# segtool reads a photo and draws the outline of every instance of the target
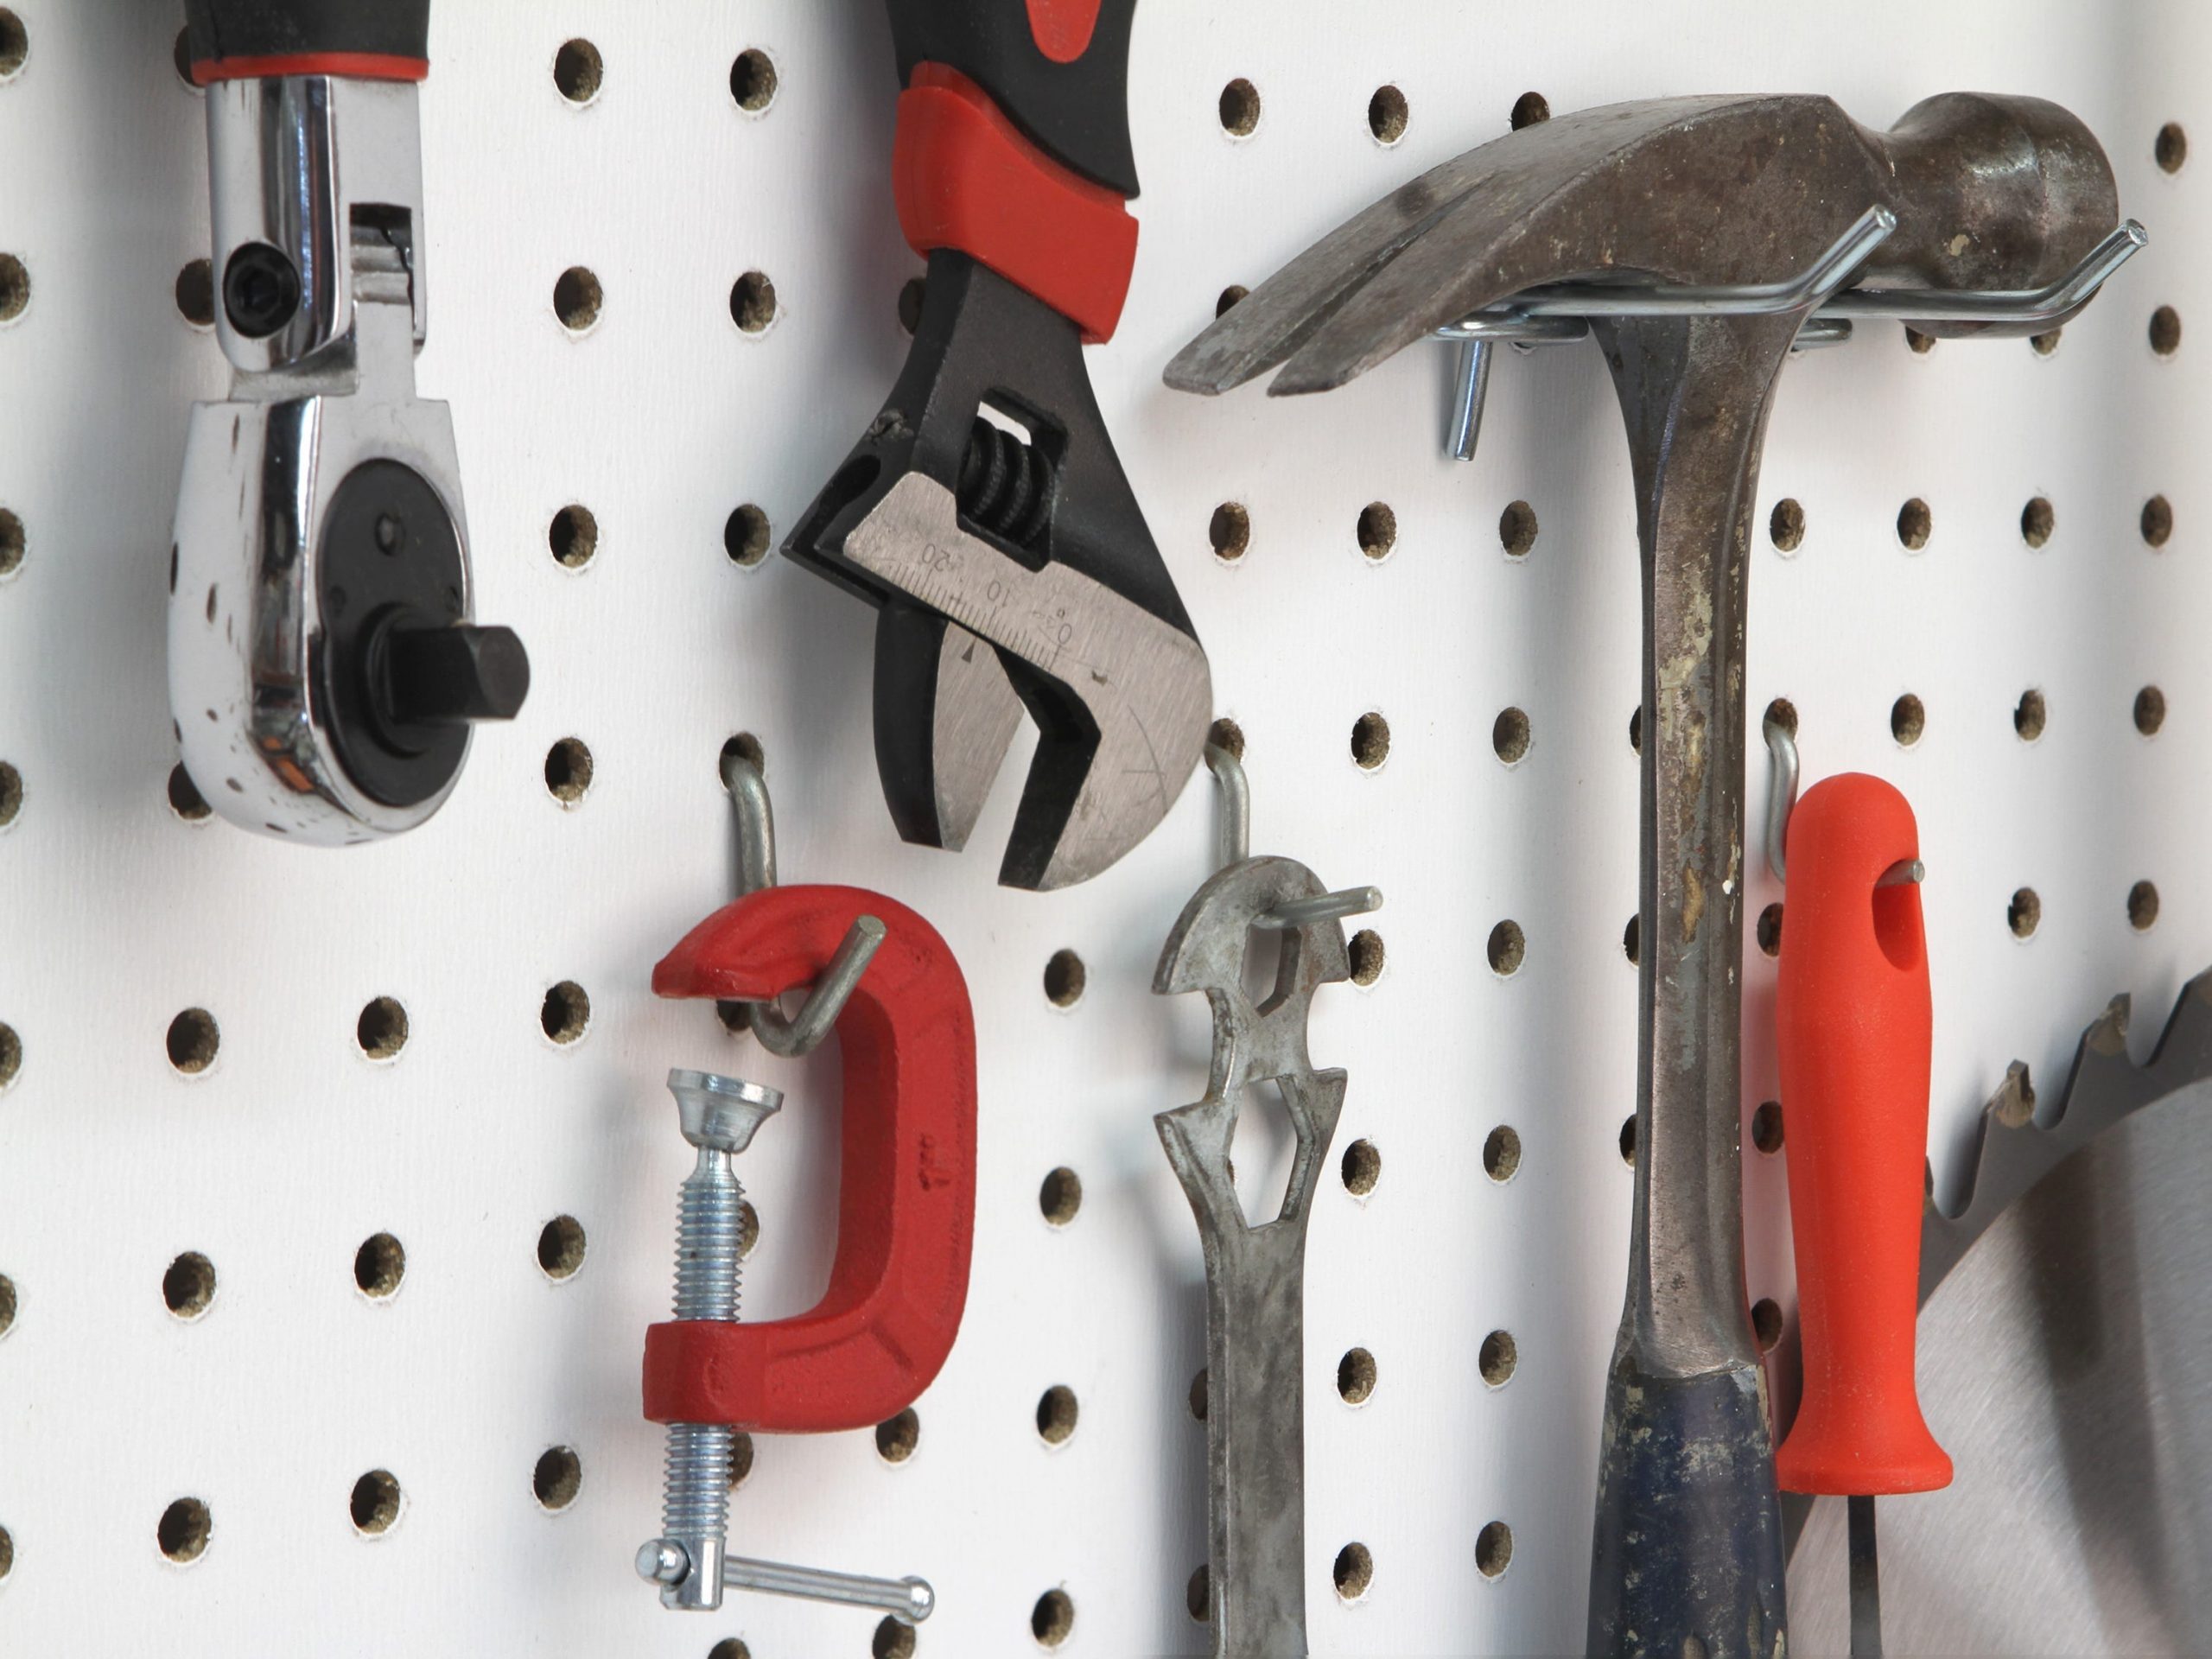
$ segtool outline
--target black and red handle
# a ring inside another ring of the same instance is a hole
[[[1135,0],[888,0],[902,87],[893,171],[901,228],[918,253],[949,248],[969,255],[1076,322],[1087,340],[1109,338],[1120,315],[1135,257],[1138,226],[1124,204],[1138,192],[1127,112],[1128,54]]]
[[[365,79],[419,81],[428,73],[428,27],[430,0],[185,0],[193,79],[201,86],[228,79],[307,74],[331,74]]]

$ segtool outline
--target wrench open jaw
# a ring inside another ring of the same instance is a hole
[[[944,249],[931,254],[923,311],[907,364],[881,413],[785,543],[785,553],[879,607],[874,682],[874,742],[887,805],[905,840],[957,850],[970,834],[1025,708],[1041,734],[999,878],[1007,886],[1050,890],[1097,875],[1142,840],[1171,807],[1199,759],[1212,709],[1209,664],[1109,440],[1084,367],[1078,326],[963,253]]]

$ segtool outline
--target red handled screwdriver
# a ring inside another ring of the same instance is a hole
[[[1789,818],[1787,920],[1780,957],[1777,1014],[1804,1382],[1798,1416],[1777,1455],[1777,1484],[1787,1491],[1846,1496],[1848,1506],[1852,1655],[1867,1659],[1882,1653],[1874,1497],[1946,1487],[1953,1465],[1926,1426],[1916,1395],[1914,1362],[1929,1089],[1932,1013],[1920,894],[1916,826],[1910,806],[1895,787],[1872,776],[1844,773],[1821,782],[1800,799]]]

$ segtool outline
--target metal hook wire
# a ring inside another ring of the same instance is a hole
[[[795,1015],[785,1016],[777,1001],[746,1000],[751,1027],[765,1048],[779,1057],[794,1058],[810,1053],[824,1040],[888,931],[883,921],[865,913],[855,919]],[[760,766],[734,748],[724,753],[720,770],[734,804],[740,898],[777,885],[774,827],[771,799]]]
[[[1784,853],[1788,822],[1793,811],[1799,791],[1801,760],[1793,733],[1770,715],[1762,721],[1762,732],[1770,755],[1770,789],[1765,830],[1766,858],[1777,881],[1786,883]],[[1877,888],[1923,882],[1927,868],[1917,857],[1901,860],[1886,868],[1876,880]]]
[[[1222,803],[1220,847],[1222,867],[1225,868],[1243,861],[1249,857],[1250,791],[1249,779],[1237,756],[1222,745],[1208,741],[1203,753],[1219,786]],[[1289,930],[1367,912],[1379,908],[1383,901],[1380,888],[1369,886],[1285,901],[1255,918],[1252,925],[1264,930]]]

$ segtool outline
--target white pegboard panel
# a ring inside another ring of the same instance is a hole
[[[537,683],[522,719],[484,734],[452,804],[392,844],[321,853],[171,810],[163,559],[188,407],[226,372],[213,339],[180,317],[173,285],[208,250],[201,104],[171,67],[172,8],[156,0],[4,0],[30,49],[0,87],[0,247],[28,271],[30,302],[0,334],[0,505],[21,520],[21,567],[0,580],[0,758],[21,776],[21,807],[0,835],[0,1013],[22,1063],[0,1094],[0,1269],[16,1315],[0,1343],[0,1646],[20,1653],[701,1655],[738,1637],[755,1658],[869,1652],[874,1622],[817,1605],[734,1597],[717,1618],[663,1611],[629,1559],[657,1522],[660,1433],[639,1414],[644,1327],[663,1316],[675,1192],[686,1162],[660,1078],[671,1064],[741,1071],[793,1097],[743,1161],[761,1219],[752,1318],[807,1306],[825,1281],[836,1179],[835,1058],[766,1060],[700,1007],[649,995],[652,962],[728,896],[728,809],[715,772],[733,733],[759,736],[769,768],[787,879],[873,886],[936,922],[961,956],[982,1035],[981,1195],[969,1313],[895,1466],[867,1435],[766,1439],[734,1514],[734,1548],[861,1572],[922,1573],[936,1583],[922,1655],[1020,1655],[1039,1596],[1059,1589],[1076,1610],[1065,1653],[1202,1653],[1184,1586],[1204,1552],[1203,1432],[1185,1403],[1203,1361],[1196,1231],[1150,1120],[1203,1092],[1208,1021],[1147,990],[1163,935],[1208,868],[1214,804],[1202,778],[1143,849],[1090,886],[1041,899],[991,884],[1023,756],[962,857],[901,847],[878,795],[864,608],[779,558],[746,569],[722,546],[725,520],[758,503],[779,537],[874,414],[904,351],[896,297],[918,269],[894,228],[888,188],[892,55],[877,0],[440,0],[424,97],[431,341],[419,366],[454,407],[482,610],[528,640]],[[2212,19],[2184,0],[1870,0],[1855,8],[1584,0],[1572,7],[1145,3],[1135,36],[1134,133],[1145,193],[1136,282],[1118,335],[1089,356],[1107,419],[1242,728],[1256,798],[1254,846],[1375,884],[1388,965],[1369,988],[1335,988],[1317,1006],[1313,1047],[1351,1076],[1338,1149],[1362,1137],[1382,1159],[1364,1199],[1331,1173],[1311,1228],[1307,1284],[1308,1600],[1313,1649],[1325,1655],[1560,1652],[1580,1647],[1602,1373],[1623,1286],[1630,1185],[1618,1133],[1633,1103],[1637,571],[1618,417],[1593,353],[1547,352],[1501,363],[1471,466],[1440,456],[1444,354],[1418,350],[1324,398],[1200,403],[1158,382],[1229,283],[1254,283],[1342,217],[1423,168],[1503,130],[1535,88],[1557,110],[1662,92],[1818,89],[1875,126],[1952,87],[2039,92],[2072,106],[2101,134],[2153,240],[2048,357],[2019,342],[1943,343],[1926,356],[1886,326],[1789,369],[1767,448],[1760,521],[1787,496],[1802,504],[1803,544],[1786,557],[1763,543],[1752,574],[1749,699],[1795,701],[1808,779],[1860,767],[1913,798],[1931,877],[1925,892],[1937,1007],[1934,1138],[1939,1177],[1956,1176],[1970,1122],[2014,1058],[2061,1076],[2079,1028],[2120,990],[2145,1047],[2187,973],[2212,957],[2212,884],[2202,856],[2212,594],[2190,491],[2208,435],[2194,340],[2162,359],[2145,343],[2152,308],[2199,315],[2208,222],[2200,168],[2153,162],[2164,122],[2212,136],[2193,71],[2212,54]],[[1746,1152],[1753,1297],[1790,1298],[1781,1160]],[[1745,1113],[1772,1095],[1770,960],[1747,947]],[[181,1009],[213,1014],[220,1050],[190,1077],[173,1070],[163,1034]],[[365,1058],[356,1021],[378,996],[403,1003],[409,1039],[394,1059]],[[201,1318],[173,1318],[165,1269],[198,1250],[218,1276]],[[164,1560],[156,1524],[188,1495],[213,1523],[188,1566]],[[397,1294],[360,1294],[357,1249],[388,1231],[404,1245]],[[588,108],[556,90],[556,51],[595,44],[604,85]],[[365,1471],[394,1476],[395,1525],[364,1537],[348,1495]],[[564,808],[542,776],[570,736],[594,760],[589,792]],[[555,317],[568,267],[597,274],[594,327],[572,337]],[[536,1243],[550,1217],[581,1223],[582,1269],[558,1284]],[[550,1447],[572,1448],[582,1488],[557,1514],[532,1495]],[[734,327],[733,283],[772,279],[779,315],[757,336]],[[772,57],[778,90],[743,112],[727,78],[741,50]],[[1072,1437],[1048,1447],[1033,1422],[1039,1395],[1065,1384],[1080,1402]],[[549,1042],[546,987],[588,992],[581,1039]],[[564,569],[548,522],[588,506],[595,556]],[[1357,1409],[1338,1398],[1338,1358],[1356,1344],[1379,1380]],[[1039,1185],[1058,1166],[1080,1175],[1082,1207],[1055,1228]],[[1207,524],[1224,501],[1251,524],[1244,556],[1217,560]],[[1383,85],[1403,93],[1410,124],[1382,147],[1365,119]],[[1332,1562],[1357,1541],[1373,1582],[1356,1605],[1333,1592]],[[1389,556],[1367,558],[1354,524],[1373,501],[1393,509]],[[1488,1333],[1510,1332],[1519,1367],[1501,1388],[1477,1362]],[[1484,943],[1502,919],[1527,940],[1525,964],[1491,971]],[[1540,532],[1525,558],[1498,540],[1501,512],[1524,501]],[[1385,715],[1387,764],[1351,760],[1352,723]],[[1087,964],[1072,1007],[1041,985],[1054,951]],[[1261,114],[1232,139],[1218,98],[1249,79]],[[1923,700],[1926,734],[1909,750],[1891,734],[1892,703]],[[1493,721],[1529,717],[1524,759],[1502,766]],[[2171,537],[2153,550],[2137,527],[2154,494],[2171,502]],[[2056,533],[2036,550],[2019,531],[2031,498],[2052,504]],[[1510,1566],[1478,1573],[1475,1541],[1510,1526]],[[1485,1140],[1517,1132],[1517,1173],[1485,1173]],[[2130,925],[2131,886],[2155,882],[2155,925]],[[2024,943],[2005,925],[2018,888],[2039,896]],[[1929,505],[1932,535],[1899,544],[1909,498]],[[2164,728],[2139,735],[2138,690],[2158,687]],[[2046,699],[2034,742],[2015,734],[2024,690]],[[1779,896],[1762,860],[1745,919]]]

